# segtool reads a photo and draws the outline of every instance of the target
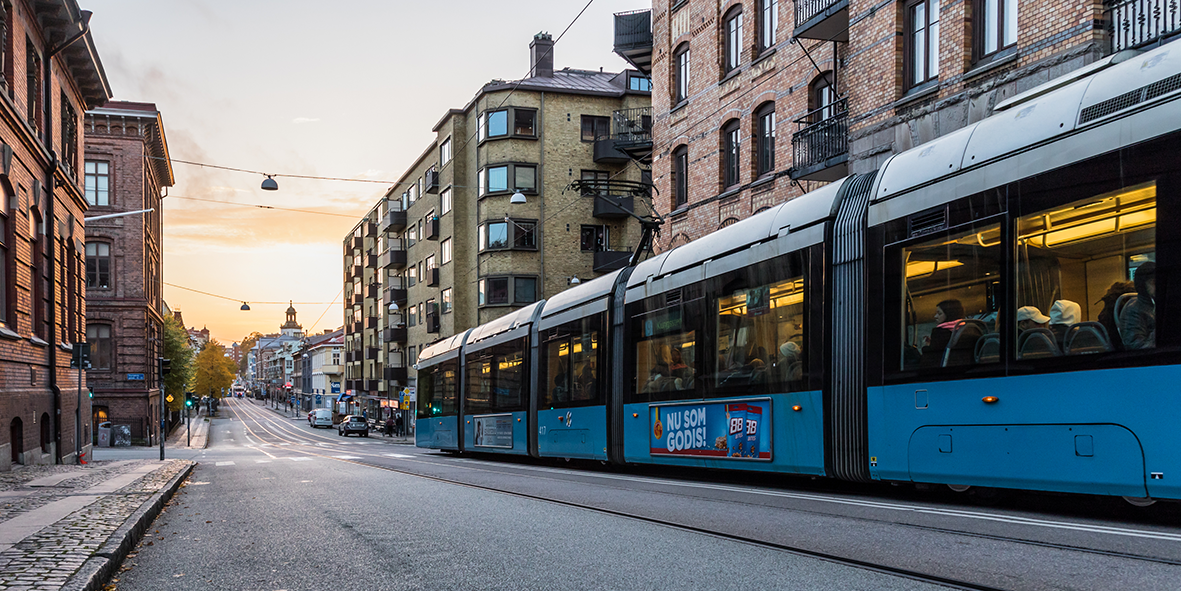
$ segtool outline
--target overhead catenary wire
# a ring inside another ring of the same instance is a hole
[[[335,301],[329,302],[296,302],[290,301],[286,302],[276,301],[258,301],[231,297],[212,293],[183,286],[166,282],[162,282],[164,285],[184,290],[190,291],[204,295],[236,302],[242,302],[251,304],[268,305],[286,305],[290,304],[311,305],[322,305],[326,304],[330,305],[336,303]]]

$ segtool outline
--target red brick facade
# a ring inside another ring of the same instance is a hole
[[[905,82],[908,34],[904,19],[911,2],[872,0],[826,1],[822,0],[778,0],[774,45],[760,50],[762,10],[771,0],[654,0],[652,11],[653,178],[659,193],[654,206],[669,219],[656,246],[663,251],[808,191],[844,174],[874,170],[888,157],[987,117],[998,102],[1109,54],[1102,2],[997,0],[1017,7],[1016,44],[987,55],[973,44],[974,12],[982,13],[983,0],[939,0],[938,73],[934,81],[911,89]],[[818,106],[817,85],[822,80],[832,80],[837,100],[845,99],[848,113],[841,128],[844,157],[824,174],[801,174],[802,163],[793,162],[793,137],[804,125],[795,123]],[[773,101],[776,118],[774,171],[756,176],[756,110]],[[723,187],[723,127],[734,121],[739,125],[739,176],[737,185]],[[725,72],[726,20],[741,9],[743,16],[743,33],[738,68]],[[673,153],[683,145],[688,151],[688,203],[678,206],[672,184]],[[676,104],[676,55],[689,48],[688,98]],[[796,9],[808,5],[820,6],[820,16],[796,25]],[[848,4],[843,21],[838,8]]]
[[[85,161],[95,167],[94,175],[104,171],[108,186],[106,199],[90,206],[90,218],[113,213],[153,209],[145,213],[87,222],[88,265],[87,288],[88,341],[92,343],[91,367],[86,376],[94,392],[94,423],[105,421],[129,426],[133,440],[154,443],[159,430],[160,388],[154,360],[160,356],[163,330],[161,193],[174,182],[162,120],[154,104],[111,101],[101,108],[87,112]],[[99,269],[105,269],[107,274],[99,278]]]
[[[0,470],[9,469],[13,463],[72,463],[78,460],[74,449],[89,453],[90,407],[78,369],[70,369],[71,344],[85,340],[84,242],[86,205],[81,184],[82,114],[110,98],[109,88],[82,13],[74,0],[32,3],[0,3],[0,50],[4,55],[0,97],[1,187],[6,194],[3,204],[3,302],[0,306]]]

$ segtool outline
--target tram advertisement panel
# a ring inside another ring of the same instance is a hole
[[[513,425],[512,414],[499,415],[479,416],[473,417],[475,429],[474,445],[478,447],[490,447],[513,448]]]
[[[650,455],[690,456],[753,460],[771,460],[772,441],[770,433],[771,401],[767,399],[710,403],[650,405]]]

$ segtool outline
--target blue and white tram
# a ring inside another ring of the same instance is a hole
[[[1119,54],[999,103],[993,116],[889,159],[878,171],[852,176],[614,274],[580,285],[502,319],[426,348],[419,363],[419,446],[494,451],[464,442],[481,436],[465,423],[471,417],[496,414],[469,410],[476,351],[512,342],[528,373],[513,383],[529,384],[524,409],[511,411],[512,453],[825,476],[854,481],[903,481],[1125,496],[1131,500],[1181,499],[1181,458],[1174,423],[1181,363],[1181,237],[1155,229],[1181,226],[1181,52],[1168,45],[1149,52]],[[462,439],[448,439],[448,425],[445,416],[464,417]]]

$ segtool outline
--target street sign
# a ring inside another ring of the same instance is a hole
[[[341,394],[341,382],[331,382],[331,394]]]
[[[320,394],[316,394],[315,397],[315,403],[318,405],[322,403],[322,395]]]
[[[170,403],[173,402],[174,399],[172,395],[168,395],[166,398],[166,401]]]
[[[145,374],[141,373],[128,373],[126,379],[130,381],[141,381],[145,380]]]

